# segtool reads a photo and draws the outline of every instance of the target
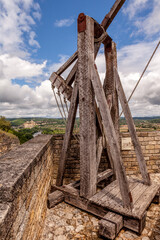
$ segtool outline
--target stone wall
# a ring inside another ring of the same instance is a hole
[[[64,184],[70,183],[71,181],[75,181],[80,179],[80,152],[79,143],[76,138],[73,137],[71,141],[70,148],[68,152],[68,154],[66,164],[66,168],[64,178]],[[58,166],[59,161],[61,152],[63,139],[63,135],[54,135],[53,138],[53,160],[54,168],[53,166],[54,172],[53,184],[54,182],[55,184],[57,174]],[[99,167],[99,172],[101,172],[105,170],[108,166],[108,162],[103,152],[102,156],[101,163]]]
[[[8,152],[8,151],[13,149],[20,145],[19,139],[14,135],[7,132],[5,132],[1,130],[0,131],[0,156],[4,155],[3,154]]]
[[[156,131],[154,132],[139,132],[137,133],[139,138],[140,144],[141,144],[144,155],[145,161],[146,159],[147,168],[149,173],[155,173],[159,172],[160,164],[160,132]],[[64,183],[66,184],[70,182],[72,180],[78,180],[80,177],[79,153],[79,145],[77,140],[73,139],[72,138],[70,151],[69,151],[67,160],[66,167]],[[137,163],[135,152],[133,148],[132,144],[130,144],[131,141],[129,133],[122,133],[121,135],[122,143],[124,139],[125,140],[129,143],[126,148],[125,146],[123,151],[123,145],[121,148],[122,157],[126,171],[127,175],[137,175],[139,172],[138,161]],[[54,175],[54,184],[57,175],[58,165],[60,157],[61,149],[62,147],[63,135],[54,135],[53,139],[53,143]],[[105,158],[105,154],[103,154],[100,166],[99,171],[100,172],[104,170],[108,167],[107,159]]]
[[[47,193],[49,192],[51,181],[53,174],[53,151],[52,136],[45,135],[41,135],[23,144],[16,149],[11,151],[0,158],[0,240],[34,240],[39,239],[42,231],[47,208]]]
[[[137,133],[139,138],[140,143],[142,147],[143,154],[146,161],[147,167],[149,173],[159,173],[160,165],[160,132],[158,131],[154,131],[156,132],[139,132]],[[125,139],[127,143],[128,141],[128,147],[127,145],[123,147],[123,143],[122,146],[122,157],[123,159],[125,168],[128,175],[137,175],[139,172],[138,161],[137,163],[135,152],[132,144],[130,144],[130,137],[129,133],[122,133],[122,140]],[[125,150],[123,150],[123,149],[127,149]]]
[[[50,190],[51,183],[55,183],[63,140],[63,135],[39,135],[33,139],[19,146],[19,147],[0,157],[0,240],[36,240],[40,239],[47,208],[47,195]],[[159,172],[160,162],[160,132],[140,132],[138,135],[144,154],[149,173],[155,173]],[[71,147],[67,159],[64,184],[76,180],[80,179],[79,170],[80,172],[79,155],[79,145],[77,140],[73,138],[71,142]],[[128,175],[133,175],[138,173],[138,164],[135,158],[135,153],[131,144],[128,133],[122,133],[122,155],[125,167]],[[103,154],[99,170],[100,171],[105,170],[108,166],[107,161]]]

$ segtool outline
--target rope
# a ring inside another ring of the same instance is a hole
[[[66,115],[65,111],[62,101],[60,92],[59,89],[57,93],[60,99],[61,105],[64,115],[65,120],[65,122],[67,118]]]
[[[151,56],[144,69],[140,77],[133,90],[127,101],[128,104],[133,95],[141,80],[148,67],[150,63],[158,48],[160,44],[160,41],[159,41],[154,51]],[[121,117],[121,116],[123,112],[123,109],[122,111],[119,117]]]
[[[103,42],[108,35],[104,28],[102,27],[103,28],[103,32],[101,36],[99,38],[95,38],[94,41],[95,43],[102,42]]]
[[[52,88],[55,98],[59,111],[63,120],[66,126],[66,121],[64,117],[60,108],[59,103],[57,99],[55,91],[53,85]]]
[[[64,99],[64,100],[67,111],[68,114],[69,112],[67,101],[65,96]]]

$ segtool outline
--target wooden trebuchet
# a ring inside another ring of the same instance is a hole
[[[133,119],[131,115],[131,114],[123,88],[120,80],[119,75],[116,68],[114,68],[114,73],[115,77],[116,85],[117,90],[121,105],[126,119],[128,126],[128,127],[132,141],[136,154],[139,165],[140,171],[142,175],[144,183],[150,185],[151,183],[149,175],[147,171],[147,169],[145,161],[141,147],[135,128]]]

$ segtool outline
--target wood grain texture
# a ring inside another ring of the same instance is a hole
[[[60,75],[77,59],[78,55],[78,52],[76,51],[62,66],[57,70],[57,74]]]
[[[61,203],[64,199],[64,194],[60,191],[56,190],[56,191],[48,195],[48,208],[52,208],[56,206],[57,204]]]
[[[117,138],[111,117],[110,112],[103,88],[97,71],[95,67],[93,67],[92,70],[92,76],[91,80],[99,108],[101,114],[104,132],[105,138],[109,145],[112,158],[114,163],[114,167],[116,171],[116,175],[119,183],[121,193],[123,202],[125,207],[131,208],[132,206],[132,202],[131,202],[129,186],[127,180],[127,179],[122,161],[120,154],[119,144]]]
[[[116,84],[116,86],[120,102],[124,113],[130,134],[132,141],[136,154],[139,165],[140,171],[142,175],[145,184],[146,184],[150,185],[151,183],[149,175],[147,171],[147,169],[143,154],[141,147],[136,131],[133,119],[129,108],[125,94],[120,80],[119,75],[116,68],[114,68],[114,73]]]
[[[97,175],[96,152],[96,123],[95,110],[94,106],[95,100],[94,92],[91,83],[91,65],[94,60],[94,20],[86,15],[86,25],[87,27],[85,31],[78,33],[78,73],[79,95],[79,102],[80,124],[80,183],[80,195],[84,197],[90,197],[96,193],[96,186],[97,180],[96,175]]]

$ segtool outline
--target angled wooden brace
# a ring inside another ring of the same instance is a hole
[[[119,184],[121,194],[124,207],[131,208],[133,207],[131,192],[130,191],[129,186],[124,168],[121,157],[118,141],[113,124],[111,117],[110,112],[108,105],[102,85],[100,80],[99,75],[95,67],[93,61],[92,70],[92,76],[91,78],[92,84],[95,94],[99,108],[101,114],[104,132],[105,137],[107,142],[108,142],[110,148],[113,161],[116,172],[117,179]]]
[[[132,141],[136,154],[139,165],[140,171],[142,175],[144,183],[148,185],[152,184],[151,183],[149,175],[147,171],[147,169],[143,154],[140,143],[139,142],[138,136],[137,136],[135,128],[134,123],[127,101],[122,85],[120,79],[119,75],[116,68],[114,68],[114,72],[116,84],[116,86],[118,94],[121,104],[123,110],[128,126],[128,127]]]

